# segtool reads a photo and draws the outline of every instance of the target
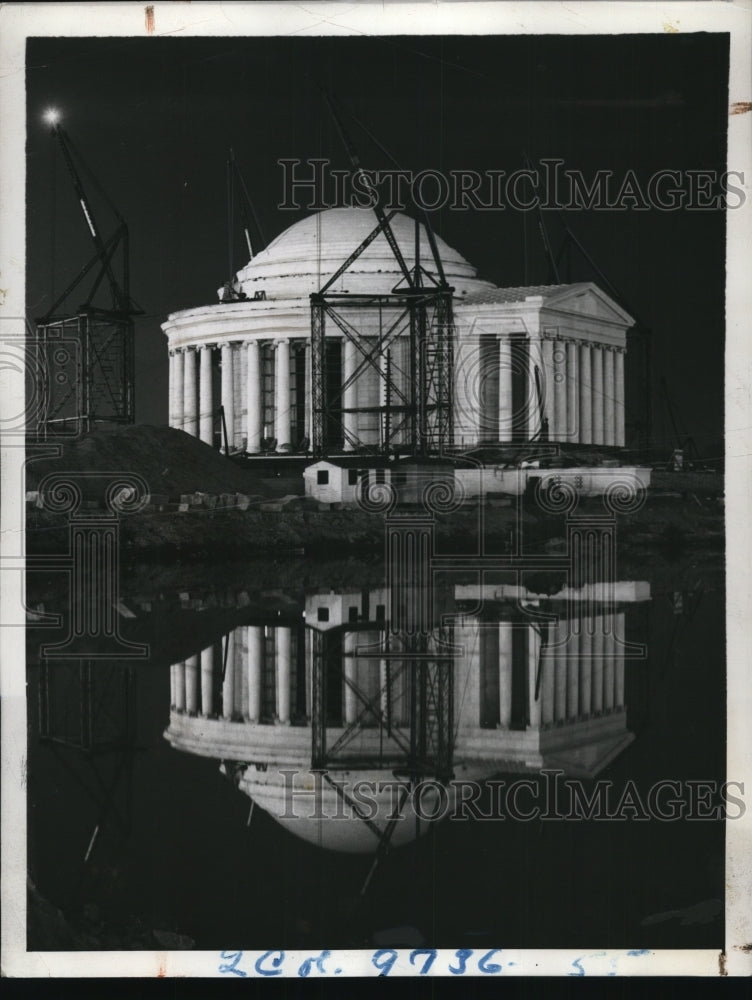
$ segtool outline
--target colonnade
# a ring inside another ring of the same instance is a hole
[[[625,613],[617,612],[561,620],[544,635],[540,627],[507,621],[487,622],[469,619],[458,630],[455,640],[465,647],[465,668],[456,671],[455,694],[459,729],[474,729],[480,726],[496,725],[500,729],[539,729],[567,724],[625,708]]]
[[[548,438],[553,441],[623,447],[625,442],[624,373],[624,348],[572,338],[543,336],[540,340],[533,338],[527,340],[528,364],[526,401],[528,437],[533,439],[541,430],[535,375],[535,366],[540,369],[543,410],[548,423]],[[500,441],[511,441],[514,421],[512,339],[503,337],[498,341],[499,399],[498,428]]]
[[[221,445],[224,449],[224,438],[218,417],[220,404],[223,409],[228,442],[231,450],[241,448],[250,453],[261,452],[263,437],[275,437],[277,450],[289,450],[292,444],[291,359],[291,341],[286,339],[274,340],[274,409],[273,426],[264,426],[264,402],[262,356],[263,342],[256,340],[222,342],[221,346],[211,343],[172,349],[169,355],[169,424],[213,446],[216,431],[220,432]],[[220,380],[219,399],[214,398],[214,352],[219,352]],[[306,388],[310,381],[310,345],[302,341],[305,345]],[[309,412],[306,412],[306,427],[310,426]]]
[[[262,351],[265,343],[256,339],[190,346],[169,351],[169,424],[213,446],[216,431],[221,430],[217,415],[221,403],[231,450],[241,448],[250,453],[261,452],[263,437],[274,437],[278,452],[292,448],[291,350],[294,343],[304,347],[305,371],[296,376],[305,380],[305,434],[311,435],[311,382],[310,343],[304,339],[284,339],[274,340],[273,421],[265,425]],[[524,406],[528,439],[537,438],[542,428],[535,369],[541,372],[540,388],[549,441],[623,447],[625,442],[624,374],[624,348],[571,338],[545,336],[526,340],[527,364],[525,399],[515,400],[513,377],[513,338],[501,337],[498,341],[498,414],[476,414],[475,419],[489,429],[498,418],[498,441],[511,441],[520,422],[514,408]],[[361,360],[356,346],[347,338],[342,338],[342,420],[345,450],[355,450],[361,444],[376,445],[379,435],[372,413],[353,412],[366,398],[369,406],[385,405],[383,383],[379,400],[375,389],[380,376],[370,368],[353,377]],[[219,399],[215,399],[213,352],[219,351],[221,372]],[[458,387],[458,400],[468,390]],[[298,440],[305,436],[301,428],[296,429]],[[465,377],[458,369],[457,379]]]

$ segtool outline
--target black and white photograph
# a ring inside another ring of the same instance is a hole
[[[751,9],[748,3],[314,4],[15,4],[2,8],[0,272],[0,641],[2,652],[3,975],[257,978],[746,975],[751,974],[749,587],[750,377]]]

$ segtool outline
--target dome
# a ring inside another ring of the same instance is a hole
[[[378,222],[374,211],[358,208],[334,208],[306,217],[285,230],[236,275],[236,287],[252,299],[257,292],[264,292],[266,298],[306,298],[321,287],[373,231]],[[403,277],[385,235],[381,232],[370,244],[330,290],[338,292],[389,292]],[[458,296],[494,288],[493,284],[478,279],[476,269],[440,238],[435,238],[448,282]],[[415,261],[415,221],[399,212],[390,219],[390,226],[408,267],[413,268]],[[420,224],[420,249],[422,265],[430,275],[435,268],[424,226]]]

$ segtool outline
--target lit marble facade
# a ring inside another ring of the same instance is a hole
[[[318,291],[377,224],[372,212],[356,209],[333,209],[306,218],[286,230],[236,275],[235,288],[248,299],[183,310],[170,315],[163,327],[169,348],[169,424],[217,447],[223,439],[218,412],[222,406],[230,449],[258,453],[272,440],[279,452],[300,450],[311,436],[310,294]],[[589,283],[523,288],[499,288],[477,278],[476,269],[438,238],[438,247],[449,284],[454,288],[455,341],[455,445],[528,440],[540,433],[542,409],[550,441],[623,447],[624,443],[624,361],[626,334],[634,320],[596,286]],[[343,407],[362,411],[344,414],[343,451],[380,444],[384,423],[375,408],[383,405],[383,380],[367,365],[344,390]],[[380,234],[333,286],[333,293],[390,293],[402,277],[384,236]],[[333,323],[326,330],[333,375],[343,387],[353,377],[361,360],[355,347]],[[397,214],[390,223],[409,268],[414,264],[415,222]],[[392,380],[406,390],[409,340],[405,332],[391,346]],[[385,317],[371,308],[359,311],[357,321],[361,338],[375,342],[383,334]],[[426,236],[422,263],[428,267]]]

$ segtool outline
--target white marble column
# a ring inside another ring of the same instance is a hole
[[[594,346],[592,351],[592,435],[594,444],[604,444],[604,394],[603,371],[603,350],[598,346]]]
[[[614,615],[615,647],[615,670],[614,693],[615,707],[623,709],[625,702],[625,664],[624,647],[622,643],[626,641],[626,621],[624,612],[618,612]]]
[[[175,702],[176,710],[181,713],[185,711],[186,703],[186,686],[185,661],[181,661],[176,666],[176,685]]]
[[[542,710],[542,722],[546,725],[552,725],[555,715],[555,685],[556,665],[553,644],[555,640],[555,631],[554,626],[549,624],[548,629],[548,641],[542,652],[542,667],[541,688]]]
[[[223,408],[227,439],[230,449],[232,449],[234,437],[234,404],[233,381],[233,344],[226,342],[221,344],[221,404]],[[222,429],[222,450],[225,451],[224,429]]]
[[[234,632],[230,631],[224,638],[223,657],[225,668],[222,692],[222,717],[226,720],[232,720],[235,712],[234,698],[235,684],[235,639]]]
[[[248,718],[251,723],[258,723],[261,716],[261,709],[263,674],[264,652],[264,631],[262,626],[247,626],[247,635],[248,659],[247,665],[248,683],[248,699],[247,710]]]
[[[538,394],[536,375],[536,367],[540,369],[541,389],[541,396],[545,402],[545,374],[543,370],[540,339],[536,337],[530,337],[527,342],[527,349],[528,383],[526,389],[528,411],[527,416],[528,436],[529,440],[537,435],[541,427],[541,399]]]
[[[170,707],[171,711],[176,708],[177,686],[177,674],[178,664],[171,664],[170,669]]]
[[[603,712],[604,703],[603,698],[604,663],[603,662],[604,640],[602,629],[602,623],[599,617],[594,616],[594,633],[592,639],[592,698],[593,714]]]
[[[566,631],[564,625],[560,620],[554,631],[556,645],[555,652],[555,690],[554,713],[556,722],[564,722],[567,717],[567,693],[568,651],[566,644]]]
[[[566,344],[562,341],[557,339],[554,343],[553,361],[554,377],[553,391],[554,395],[554,424],[556,429],[554,439],[558,441],[565,441],[567,437],[567,406],[568,386],[567,357]]]
[[[614,392],[615,424],[615,444],[619,447],[625,447],[625,397],[624,374],[624,352],[621,348],[615,352]]]
[[[568,719],[575,720],[579,714],[579,679],[580,657],[580,637],[578,633],[570,632],[567,650],[567,696],[566,715]],[[564,626],[571,628],[571,622],[567,621]]]
[[[613,630],[613,618],[610,614],[603,617],[605,631],[604,638],[604,686],[603,695],[604,709],[608,711],[613,710],[615,698],[615,655],[616,651]]]
[[[566,438],[571,444],[579,441],[580,418],[579,413],[579,354],[577,344],[573,341],[566,341],[567,397],[567,417]]]
[[[555,374],[553,356],[555,343],[552,339],[546,338],[541,341],[543,410],[548,422],[548,428],[549,440],[555,440],[557,436],[557,428],[555,408]]]
[[[247,440],[246,449],[251,455],[260,452],[262,435],[262,416],[261,412],[262,392],[262,385],[260,355],[260,346],[258,340],[248,340],[247,345],[247,372],[246,395],[247,421],[246,434]]]
[[[356,681],[357,666],[354,654],[356,636],[351,632],[347,632],[343,640],[343,686],[344,718],[345,726],[353,723],[357,716],[358,698],[352,686]]]
[[[184,422],[184,350],[175,350],[173,357],[174,372],[173,393],[173,410],[171,426],[182,430]]]
[[[513,627],[511,623],[502,621],[498,625],[499,636],[499,727],[503,729],[509,729],[512,715],[512,685],[513,663]]]
[[[213,446],[214,416],[212,366],[212,357],[213,347],[209,345],[202,345],[200,352],[200,374],[199,407],[200,419],[199,424],[201,441]]]
[[[291,673],[291,629],[287,627],[276,627],[275,633],[276,686],[277,704],[277,723],[284,725],[290,725]]]
[[[357,405],[357,397],[356,384],[352,382],[346,385],[355,373],[357,361],[357,349],[355,344],[346,336],[342,343],[342,382],[343,386],[342,401],[343,412],[342,419],[344,434],[344,451],[355,451],[358,434],[358,414],[346,412]]]
[[[580,715],[586,717],[592,715],[592,670],[593,666],[592,655],[592,636],[588,629],[588,625],[593,623],[591,619],[583,617],[580,620],[579,647],[580,664],[579,677],[579,691]]]
[[[210,645],[201,651],[201,713],[203,717],[208,717],[212,716],[214,711],[213,692],[214,660],[214,646]]]
[[[579,346],[579,434],[578,443],[589,444],[593,443],[592,420],[592,353],[590,345],[582,342]]]
[[[174,427],[175,401],[175,352],[169,349],[168,356],[168,426]]]
[[[196,370],[196,352],[194,348],[187,348],[184,354],[183,389],[183,428],[185,432],[195,437],[198,432],[198,408]]]
[[[541,697],[536,698],[536,683],[541,645],[541,639],[536,628],[529,626],[527,631],[528,639],[528,684],[529,706],[529,729],[540,729],[541,723]]]
[[[499,338],[499,418],[498,436],[499,442],[508,442],[512,440],[513,418],[513,381],[511,347],[510,339]]]
[[[185,661],[186,691],[186,704],[189,715],[194,716],[198,715],[199,673],[199,660],[197,655],[193,655]]]
[[[616,444],[616,419],[615,396],[615,353],[610,347],[603,350],[603,386],[604,408],[604,444],[611,446]]]
[[[290,344],[288,339],[276,340],[275,367],[275,436],[277,443],[277,450],[289,450],[291,445],[290,394]]]

